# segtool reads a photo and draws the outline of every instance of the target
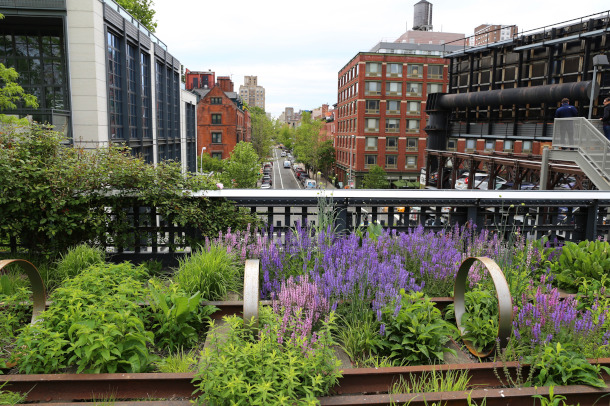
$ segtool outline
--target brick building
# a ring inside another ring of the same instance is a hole
[[[219,76],[216,84],[210,89],[196,88],[192,91],[200,97],[197,106],[197,133],[198,157],[203,152],[210,154],[213,158],[224,159],[228,158],[238,142],[243,141],[251,142],[251,122],[249,112],[244,109],[240,98],[234,91],[234,86],[229,77]]]
[[[476,46],[489,44],[510,39],[518,35],[518,27],[515,25],[497,25],[484,24],[477,26],[474,30],[474,36],[471,37],[472,45]]]
[[[191,90],[199,88],[202,89],[211,88],[215,85],[216,81],[215,76],[215,72],[210,71],[191,71],[187,69],[185,71],[185,86],[187,90]]]
[[[338,179],[346,185],[351,171],[357,187],[370,167],[374,165],[381,166],[387,172],[389,181],[405,180],[410,181],[416,180],[424,161],[426,138],[424,128],[426,124],[425,105],[427,94],[447,91],[448,61],[442,57],[443,45],[420,45],[404,43],[380,43],[370,52],[360,52],[338,72],[338,101],[335,121],[337,134],[335,140]]]

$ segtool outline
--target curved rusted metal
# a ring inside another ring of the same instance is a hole
[[[462,262],[456,276],[454,291],[454,307],[457,326],[462,336],[464,333],[464,329],[461,325],[461,321],[462,317],[465,313],[465,292],[468,281],[467,279],[470,268],[476,261],[480,261],[484,265],[491,276],[496,290],[496,294],[498,301],[498,315],[499,319],[497,336],[499,339],[500,348],[505,348],[512,331],[513,311],[512,300],[509,287],[502,271],[495,261],[487,257],[470,257]],[[495,346],[494,344],[487,352],[480,352],[475,349],[470,340],[463,339],[464,344],[472,354],[478,357],[486,357],[491,354]]]
[[[29,279],[31,284],[33,295],[33,310],[31,322],[33,324],[37,321],[41,313],[45,310],[46,294],[44,283],[39,272],[35,266],[28,261],[21,259],[9,259],[5,260],[0,260],[0,271],[8,265],[13,264],[19,265],[22,268]]]

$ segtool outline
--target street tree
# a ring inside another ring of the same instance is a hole
[[[362,187],[364,189],[384,189],[388,188],[388,183],[386,171],[381,167],[377,165],[372,165],[369,169],[368,173],[365,174],[363,178]]]
[[[320,130],[323,125],[323,122],[316,120],[312,120],[311,113],[305,111],[302,115],[301,124],[296,131],[295,151],[300,160],[309,168],[316,169],[318,161],[318,150],[321,143]]]
[[[331,140],[326,140],[321,143],[318,149],[317,158],[317,165],[324,173],[328,175],[331,169],[335,162],[335,149]]]
[[[260,165],[259,158],[251,143],[241,141],[238,143],[231,154],[230,158],[224,163],[224,170],[220,177],[225,187],[246,188],[255,188],[259,177]]]
[[[277,141],[289,149],[292,150],[294,146],[294,142],[295,136],[294,131],[285,123],[278,131]]]
[[[7,68],[4,64],[0,63],[0,111],[4,111],[16,109],[18,105],[22,105],[26,107],[37,108],[38,106],[37,100],[35,96],[26,93],[22,87],[17,82],[20,74],[13,68]],[[17,119],[0,113],[0,121],[5,122],[13,122],[18,121]]]
[[[248,107],[248,111],[250,112],[252,128],[251,139],[252,145],[258,156],[262,160],[270,155],[272,145],[275,134],[275,130],[273,122],[268,118],[264,110],[258,107]]]
[[[219,173],[223,171],[225,161],[220,159],[212,158],[209,153],[204,152],[198,159],[201,172],[214,172]]]
[[[141,23],[150,31],[154,33],[157,27],[157,23],[154,18],[156,11],[152,8],[154,4],[153,0],[116,0],[118,4],[124,8],[127,11]]]

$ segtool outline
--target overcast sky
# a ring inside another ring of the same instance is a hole
[[[156,34],[168,47],[168,51],[190,70],[213,70],[218,77],[231,75],[237,92],[246,75],[258,75],[258,84],[266,89],[266,110],[276,117],[288,106],[309,111],[326,103],[331,105],[337,102],[337,72],[359,52],[368,51],[380,41],[393,41],[413,25],[414,4],[419,0],[404,1],[392,0],[313,0],[302,2],[271,0],[254,1],[234,0],[216,1],[194,0],[154,0],[158,26]],[[607,0],[510,0],[498,1],[466,0],[433,0],[433,30],[473,35],[474,27],[483,23],[517,25],[520,31],[533,29],[609,10],[610,4]]]

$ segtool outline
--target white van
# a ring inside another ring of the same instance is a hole
[[[286,168],[290,169],[291,167],[291,161],[289,160],[285,160],[283,164],[283,167]]]
[[[312,179],[306,179],[305,183],[304,184],[305,189],[312,189],[316,188],[316,180]]]

